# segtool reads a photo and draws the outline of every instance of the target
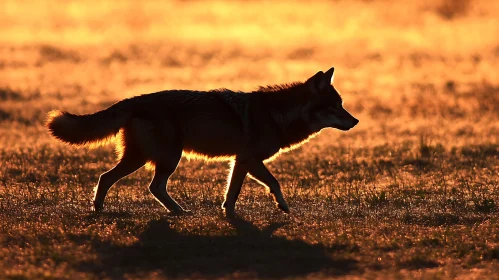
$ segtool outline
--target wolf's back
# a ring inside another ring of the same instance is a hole
[[[106,109],[93,114],[77,115],[62,111],[56,110],[49,112],[46,125],[51,134],[56,138],[67,143],[77,145],[94,145],[105,144],[107,140],[115,136],[126,123],[129,117],[126,111],[118,107],[123,107],[123,104],[117,103]]]

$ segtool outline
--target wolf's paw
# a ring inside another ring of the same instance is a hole
[[[222,209],[226,212],[228,211],[233,212],[235,211],[235,204],[230,203],[226,202],[225,201],[222,205]]]
[[[103,208],[103,204],[98,203],[94,201],[92,207],[91,206],[91,211],[98,212],[102,212]]]
[[[232,217],[236,215],[235,209],[233,208],[223,208],[223,215],[226,217]]]
[[[169,214],[175,216],[191,215],[194,213],[191,211],[186,209],[180,208],[181,209],[177,209],[169,211]]]
[[[288,205],[284,202],[280,202],[282,203],[277,203],[278,208],[284,212],[289,214],[290,212]]]

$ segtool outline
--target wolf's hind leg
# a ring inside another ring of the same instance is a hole
[[[234,211],[236,202],[238,197],[241,190],[242,184],[246,176],[248,171],[246,162],[242,161],[238,161],[237,158],[233,165],[229,176],[229,180],[225,196],[225,200],[222,206],[223,209],[230,212]]]
[[[103,208],[103,204],[107,193],[112,186],[120,179],[132,173],[144,165],[146,161],[140,157],[133,156],[125,154],[119,163],[115,167],[101,175],[97,185],[94,189],[93,210],[96,211],[101,211]]]
[[[287,213],[289,212],[289,208],[283,196],[280,185],[276,178],[271,174],[262,162],[258,161],[253,161],[249,166],[249,172],[252,177],[261,183],[269,188],[271,193],[272,194],[277,205],[281,210]]]
[[[179,213],[188,212],[181,207],[167,192],[167,186],[168,180],[171,175],[175,170],[180,160],[182,153],[181,147],[178,151],[170,152],[165,161],[164,158],[161,162],[155,163],[155,173],[153,178],[149,186],[149,189],[159,203],[166,208],[171,212],[175,213]]]

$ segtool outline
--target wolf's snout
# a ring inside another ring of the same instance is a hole
[[[346,128],[342,130],[349,130],[356,126],[359,122],[359,120],[353,117],[352,118],[350,122],[351,123],[346,126],[348,127],[344,127]]]
[[[353,119],[353,123],[352,127],[356,126],[359,122],[359,120],[355,118]]]

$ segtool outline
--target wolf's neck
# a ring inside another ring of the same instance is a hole
[[[253,94],[259,95],[259,98],[265,106],[276,125],[277,132],[280,136],[281,148],[287,148],[300,143],[306,140],[316,133],[311,131],[308,124],[303,115],[303,107],[307,102],[309,98],[309,94],[306,87],[303,83],[294,83],[290,84],[263,87]]]
[[[276,132],[279,136],[281,143],[281,148],[287,148],[299,144],[308,139],[317,133],[317,131],[313,131],[310,127],[308,122],[303,115],[301,104],[296,106],[292,105],[284,107],[276,108],[279,110],[273,110],[270,108],[270,113],[271,117],[276,124],[277,128]]]
[[[311,131],[309,126],[306,121],[299,119],[291,122],[279,132],[281,141],[281,148],[288,148],[300,144],[316,134],[316,132]]]

